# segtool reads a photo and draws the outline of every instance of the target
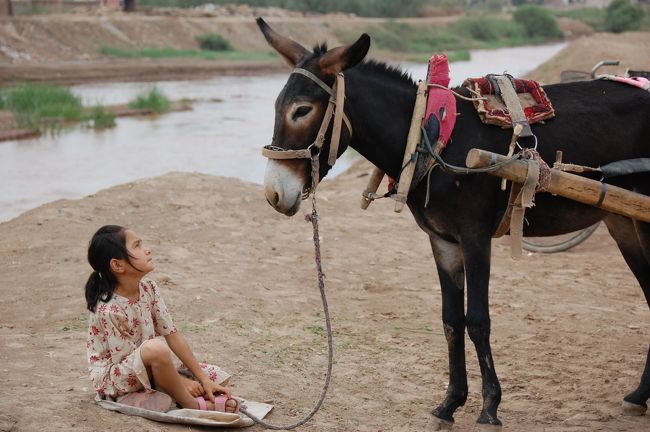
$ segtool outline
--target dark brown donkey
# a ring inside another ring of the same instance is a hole
[[[448,346],[450,377],[446,397],[432,412],[441,422],[453,422],[453,412],[465,403],[468,393],[464,340],[465,328],[474,344],[481,370],[483,406],[477,421],[483,427],[502,425],[496,414],[502,396],[490,346],[490,320],[488,296],[490,269],[491,237],[506,208],[508,192],[500,191],[500,179],[484,174],[457,176],[435,168],[431,176],[428,208],[424,205],[427,192],[426,180],[416,186],[409,195],[407,204],[420,228],[429,236],[442,290],[442,317]],[[258,24],[267,41],[291,66],[307,70],[331,88],[338,72],[345,72],[345,111],[353,129],[352,137],[343,126],[338,156],[350,146],[393,178],[398,178],[416,95],[416,84],[404,72],[377,62],[363,60],[369,49],[370,37],[364,33],[354,44],[329,50],[323,45],[311,51],[273,31],[261,18]],[[539,152],[546,161],[553,161],[556,150],[561,150],[567,162],[597,167],[614,161],[650,156],[650,93],[618,83],[600,80],[544,86],[556,110],[556,117],[545,124],[531,126],[539,142]],[[524,234],[528,236],[550,236],[578,230],[603,220],[640,285],[650,306],[650,225],[545,193],[536,196],[536,206],[528,211]],[[305,74],[291,73],[275,104],[275,123],[272,144],[276,149],[304,150],[315,140],[330,96],[324,87]],[[458,118],[449,146],[441,156],[450,164],[463,166],[469,149],[475,147],[503,154],[511,137],[511,131],[482,124],[471,103],[458,100]],[[311,183],[310,159],[272,160],[268,162],[265,178],[266,199],[277,211],[290,216],[298,211],[303,193]],[[624,397],[626,413],[644,414],[650,393],[650,363],[647,359],[638,388]],[[650,176],[647,172],[613,178],[609,183],[650,196]],[[320,155],[320,177],[324,177],[330,168],[327,162],[331,125]],[[464,308],[465,284],[467,288],[467,312]]]

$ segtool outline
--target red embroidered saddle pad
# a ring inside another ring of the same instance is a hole
[[[466,79],[462,86],[467,88],[477,96],[487,98],[483,100],[475,100],[474,104],[482,121],[487,124],[497,125],[505,128],[512,127],[512,123],[511,118],[504,102],[498,94],[498,88],[495,82],[487,77],[481,78],[472,78]],[[528,122],[531,124],[537,123],[554,117],[554,110],[551,103],[543,89],[536,81],[516,79],[513,81],[515,90],[519,99]]]

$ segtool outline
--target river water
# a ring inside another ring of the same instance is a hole
[[[99,132],[79,127],[64,130],[57,134],[26,140],[0,142],[0,223],[42,204],[62,198],[77,199],[108,187],[142,178],[156,176],[172,171],[187,171],[234,177],[262,184],[266,160],[261,156],[260,148],[269,142],[272,134],[274,114],[274,101],[287,79],[287,73],[258,76],[222,77],[197,81],[171,81],[152,83],[115,83],[72,86],[72,91],[82,97],[85,104],[124,104],[153,83],[172,100],[187,98],[195,100],[192,111],[171,113],[151,118],[118,118],[116,128]],[[459,85],[465,78],[505,72],[519,77],[550,58],[563,48],[564,43],[546,46],[510,48],[487,51],[471,51],[471,60],[451,64],[452,85]],[[426,64],[403,63],[402,67],[418,79],[423,79],[426,73]],[[346,169],[355,156],[349,152],[339,160],[331,173],[332,177]]]

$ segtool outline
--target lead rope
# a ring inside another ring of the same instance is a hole
[[[255,422],[268,429],[277,430],[290,430],[302,425],[309,421],[316,413],[320,408],[325,398],[330,383],[333,360],[333,343],[331,325],[327,300],[325,292],[324,275],[322,268],[318,222],[318,214],[316,208],[316,188],[318,184],[319,170],[318,160],[320,151],[311,157],[312,171],[312,213],[305,216],[305,220],[312,223],[313,231],[313,238],[315,254],[315,260],[317,272],[318,287],[320,292],[326,326],[328,347],[328,362],[325,380],[319,399],[309,413],[302,419],[294,423],[283,425],[277,425],[269,423],[259,418],[247,411],[246,407],[242,407],[240,411],[249,417]]]

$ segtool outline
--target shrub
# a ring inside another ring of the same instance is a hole
[[[207,34],[203,34],[196,37],[196,40],[202,50],[211,51],[232,51],[233,47],[228,40],[219,34],[213,33],[209,33]]]
[[[517,8],[513,14],[513,18],[523,29],[527,36],[534,38],[561,38],[563,34],[558,25],[555,17],[547,10],[535,5],[524,5]]]
[[[128,107],[135,109],[149,109],[156,113],[162,113],[168,111],[171,107],[171,102],[155,85],[145,92],[137,95],[135,99],[128,103]]]
[[[609,31],[616,33],[639,29],[644,13],[642,9],[631,4],[629,0],[615,0],[607,7],[605,21],[605,28]]]

